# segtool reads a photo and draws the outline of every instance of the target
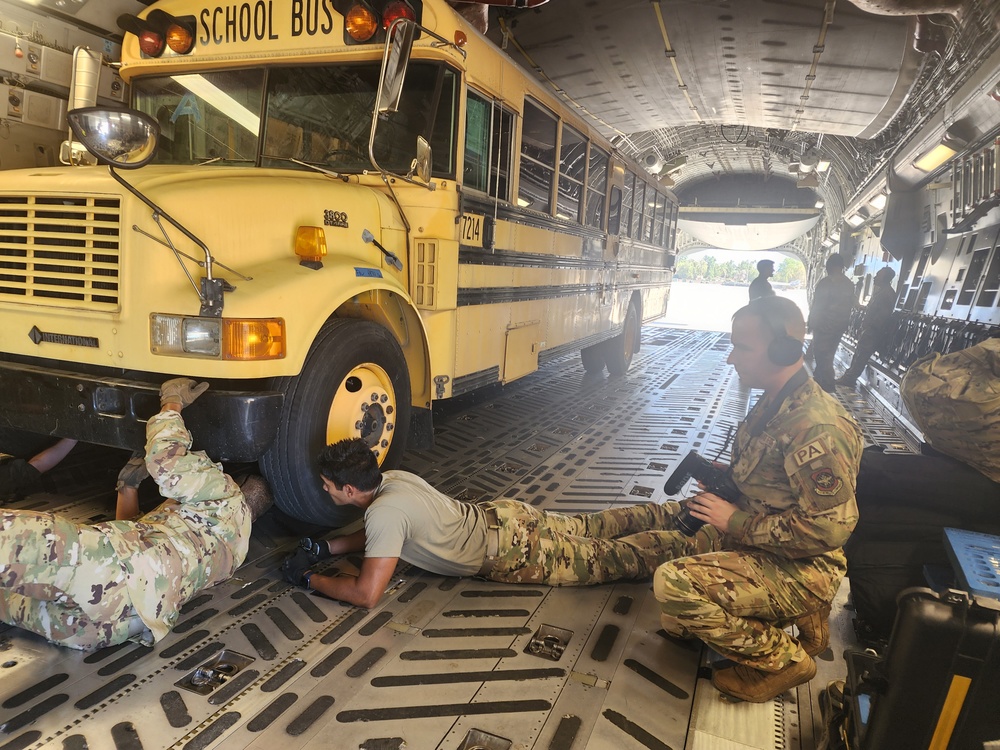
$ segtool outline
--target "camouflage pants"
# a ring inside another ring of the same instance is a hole
[[[168,569],[185,549],[176,539],[168,545],[145,531],[154,528],[160,514],[180,515],[161,506],[137,521],[115,521],[95,526],[79,524],[52,514],[27,511],[0,510],[0,621],[37,633],[52,642],[86,651],[120,643],[143,631],[144,625],[133,604],[135,583],[129,578],[136,567]],[[147,425],[147,464],[163,495],[187,503],[204,502],[208,509],[204,525],[219,523],[211,514],[224,503],[223,491],[233,489],[241,507],[243,499],[234,483],[202,453],[189,453],[190,438],[178,413],[168,412],[154,416]],[[136,535],[136,543],[125,555],[120,543],[128,531]]]
[[[667,632],[680,637],[698,637],[716,651],[734,661],[766,671],[775,672],[806,657],[798,642],[781,629],[780,623],[813,611],[826,604],[800,582],[793,579],[767,555],[744,551],[716,551],[663,563],[655,572],[652,588],[661,608],[661,622]]]
[[[573,516],[542,511],[518,501],[498,500],[487,505],[495,509],[499,525],[499,547],[494,566],[488,576],[491,580],[510,583],[534,583],[554,585],[588,585],[627,579],[649,578],[662,562],[711,549],[718,532],[707,526],[691,539],[674,530],[673,517],[679,507],[676,503],[638,505]]]
[[[78,524],[50,513],[4,510],[0,514],[0,560],[6,561],[0,565],[0,621],[34,632],[52,642],[84,650],[122,642],[128,638],[134,614],[125,581],[125,574],[107,537],[95,528]]]

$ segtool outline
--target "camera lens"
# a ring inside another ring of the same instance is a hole
[[[705,524],[704,520],[694,517],[691,513],[686,503],[683,503],[679,512],[674,518],[674,522],[678,529],[687,536],[691,537]]]

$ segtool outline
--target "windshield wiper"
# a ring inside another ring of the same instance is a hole
[[[302,166],[333,178],[340,179],[346,182],[350,181],[348,175],[328,169],[319,165],[294,158],[264,155],[264,159],[289,162]]]
[[[253,163],[252,159],[245,158],[213,157],[208,159],[198,162],[196,166],[201,166],[219,162],[236,163]]]

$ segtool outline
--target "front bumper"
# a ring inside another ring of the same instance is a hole
[[[0,362],[0,426],[132,450],[140,450],[145,445],[145,421],[159,410],[159,386],[155,383],[71,372],[24,364]],[[268,449],[276,436],[284,396],[280,391],[242,391],[210,389],[184,413],[185,422],[194,437],[194,448],[204,450],[215,460],[255,461]]]

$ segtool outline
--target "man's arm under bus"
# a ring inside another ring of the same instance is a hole
[[[365,558],[361,566],[360,574],[356,577],[348,575],[329,576],[318,573],[313,574],[309,582],[309,587],[331,598],[361,607],[370,608],[376,605],[385,591],[395,571],[399,558]]]
[[[310,579],[310,587],[328,597],[366,608],[370,608],[376,605],[388,586],[398,562],[398,558],[366,558],[362,562],[360,574],[356,576],[343,574],[331,576],[315,572]],[[358,531],[328,540],[329,550],[332,556],[365,550],[366,534],[363,527]]]

